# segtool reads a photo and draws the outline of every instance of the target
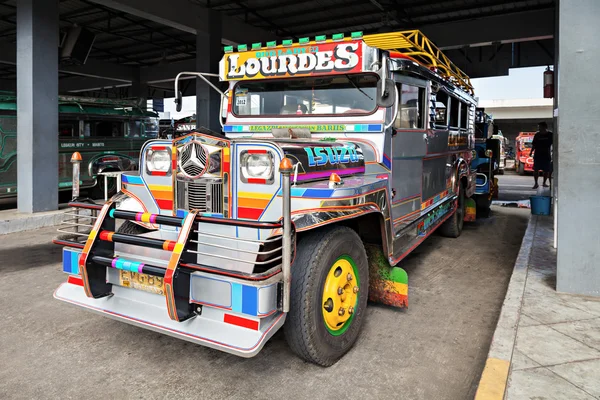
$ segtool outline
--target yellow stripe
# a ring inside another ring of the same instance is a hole
[[[504,397],[510,364],[508,361],[494,358],[488,358],[480,380],[478,389],[474,400],[502,400]]]
[[[171,185],[148,185],[149,189],[152,191],[171,191],[173,190]]]
[[[183,250],[184,244],[182,243],[176,243],[176,245],[174,247],[173,253],[176,254],[181,254],[182,250]]]
[[[393,286],[396,292],[397,293],[403,295],[408,295],[408,285],[403,283],[393,282]]]
[[[238,192],[238,198],[244,197],[242,198],[259,199],[263,199],[270,200],[273,196],[273,194],[267,193],[244,192],[243,192]]]

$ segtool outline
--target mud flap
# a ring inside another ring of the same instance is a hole
[[[367,245],[366,248],[369,264],[369,301],[400,308],[408,307],[408,277],[406,271],[399,267],[391,267],[387,259],[379,246]]]
[[[474,199],[472,198],[467,198],[469,199],[465,199],[465,210],[464,221],[471,222],[475,221],[476,219],[476,203]]]

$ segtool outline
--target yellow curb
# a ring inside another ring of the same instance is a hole
[[[509,361],[493,358],[488,358],[486,362],[475,398],[475,400],[503,400],[508,377],[510,363]]]

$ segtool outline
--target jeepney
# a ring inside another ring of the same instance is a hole
[[[59,129],[57,133],[59,137],[59,190],[72,190],[72,169],[70,161],[73,152],[78,151],[82,155],[80,181],[80,188],[85,189],[94,189],[94,195],[99,197],[103,192],[104,185],[98,183],[99,173],[111,171],[127,171],[137,169],[140,149],[147,140],[156,138],[158,133],[158,117],[156,113],[142,110],[132,101],[102,99],[65,96],[59,96]],[[17,195],[17,111],[16,96],[6,93],[0,95],[0,198],[13,197]]]
[[[501,171],[499,159],[502,154],[502,144],[498,136],[493,134],[494,130],[493,118],[485,112],[484,108],[476,108],[475,125],[475,146],[471,163],[472,172],[476,175],[476,188],[473,198],[476,208],[481,211],[480,215],[487,216],[493,199],[497,197],[498,193],[498,179],[494,176]],[[467,213],[467,220],[471,221],[475,220],[476,215]]]
[[[470,167],[474,142],[475,101],[469,78],[417,30],[395,33],[307,38],[275,44],[227,47],[220,63],[219,80],[229,82],[228,90],[222,93],[222,129],[226,136],[202,128],[174,140],[150,140],[140,152],[140,172],[123,174],[123,190],[102,206],[72,202],[74,218],[93,222],[81,241],[63,236],[55,241],[64,246],[63,269],[69,277],[54,293],[56,298],[112,318],[244,357],[254,356],[281,327],[291,348],[301,358],[326,367],[333,364],[355,344],[365,319],[367,299],[398,307],[408,306],[408,276],[399,263],[436,229],[449,238],[461,235],[466,202],[476,191],[476,175]],[[217,90],[209,73],[180,73],[175,81],[175,94],[182,75],[196,76]]]
[[[525,175],[526,172],[533,172],[533,158],[530,154],[531,152],[533,139],[535,135],[535,132],[520,132],[516,139],[516,150],[515,165],[517,172],[521,175]]]

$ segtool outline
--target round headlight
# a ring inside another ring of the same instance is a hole
[[[165,172],[169,170],[171,163],[171,154],[167,151],[160,150],[156,151],[152,151],[150,155],[147,162],[147,166],[150,171],[163,171]]]
[[[263,178],[271,176],[272,164],[270,157],[266,154],[252,154],[247,158],[247,162],[246,166],[249,176],[257,178]]]

